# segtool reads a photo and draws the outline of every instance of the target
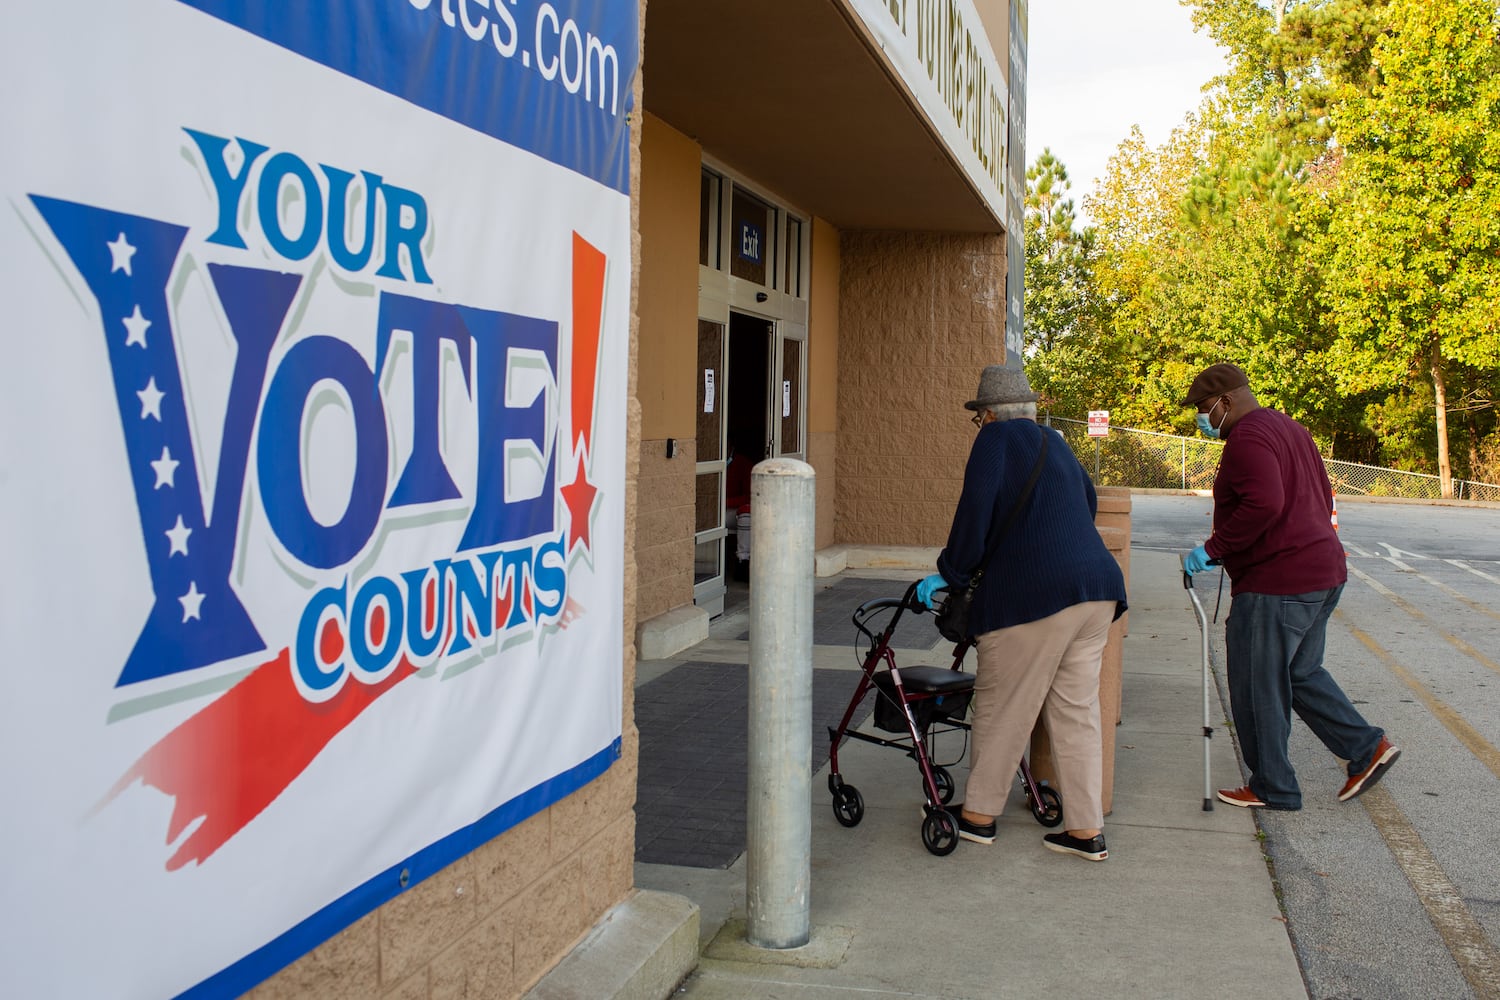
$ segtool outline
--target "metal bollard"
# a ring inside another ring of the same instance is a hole
[[[809,464],[789,459],[770,459],[753,467],[751,489],[753,525],[751,544],[747,829],[747,940],[752,946],[770,949],[798,948],[810,939],[811,739],[812,623],[815,529],[815,473]]]

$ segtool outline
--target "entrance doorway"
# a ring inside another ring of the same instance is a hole
[[[753,511],[741,513],[748,496],[748,468],[768,457],[805,458],[805,398],[807,318],[807,230],[801,218],[707,166],[702,173],[700,232],[697,394],[697,449],[694,552],[694,602],[715,617],[723,613],[740,551],[748,552],[748,535],[753,529]],[[743,582],[736,591],[736,602],[745,601]]]
[[[770,390],[768,379],[774,324],[769,320],[733,311],[730,315],[728,375],[726,398],[728,443],[734,452],[743,452],[755,464],[770,455],[772,445],[767,401]]]
[[[745,582],[742,563],[748,558],[748,534],[753,528],[753,513],[743,510],[748,503],[748,468],[770,456],[803,458],[802,418],[804,391],[803,340],[778,333],[778,324],[770,319],[730,309],[727,326],[699,318],[699,356],[702,373],[699,394],[695,556],[695,602],[715,616],[722,613],[729,582]]]

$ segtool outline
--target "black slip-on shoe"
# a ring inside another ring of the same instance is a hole
[[[952,803],[942,807],[953,817],[960,838],[976,843],[986,845],[993,844],[997,834],[996,822],[992,820],[987,824],[977,824],[964,818],[962,812],[962,803]]]
[[[1044,843],[1047,848],[1060,853],[1071,854],[1096,862],[1105,860],[1109,857],[1103,833],[1086,840],[1074,837],[1065,832],[1044,835]]]

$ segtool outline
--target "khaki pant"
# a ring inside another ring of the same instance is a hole
[[[1100,662],[1116,606],[1114,600],[1076,604],[1043,619],[986,633],[978,638],[970,773],[963,805],[971,813],[1000,816],[1014,782],[1014,777],[1039,714],[1043,716],[1050,736],[1064,810],[1064,828],[1076,830],[1102,828],[1102,743],[1099,703]]]

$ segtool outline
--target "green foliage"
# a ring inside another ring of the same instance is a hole
[[[1336,206],[1317,252],[1327,279],[1322,300],[1339,335],[1326,353],[1341,390],[1409,390],[1417,379],[1431,380],[1438,421],[1435,444],[1438,473],[1448,479],[1447,380],[1454,362],[1491,373],[1500,369],[1500,102],[1500,61],[1496,44],[1496,13],[1492,0],[1392,0],[1385,34],[1375,43],[1372,59],[1381,81],[1367,94],[1345,87],[1334,120],[1345,152],[1333,191]]]
[[[1434,403],[1431,387],[1418,383],[1411,392],[1396,393],[1366,407],[1365,424],[1382,442],[1383,455],[1393,466],[1409,471],[1432,473],[1436,472],[1433,457],[1436,451],[1435,431],[1431,416]]]
[[[1046,149],[1027,173],[1025,228],[1026,338],[1028,350],[1048,351],[1073,334],[1084,334],[1089,306],[1089,270],[1094,241],[1093,229],[1077,230],[1074,203],[1067,195],[1071,186],[1065,167]]]
[[[1185,386],[1204,365],[1228,359],[1245,368],[1261,400],[1302,420],[1332,457],[1439,473],[1446,483],[1450,468],[1471,477],[1500,466],[1495,400],[1500,394],[1500,52],[1494,0],[1185,0],[1197,25],[1230,53],[1228,73],[1208,85],[1202,106],[1160,148],[1149,147],[1138,129],[1122,142],[1088,208],[1095,227],[1079,231],[1065,167],[1047,150],[1027,172],[1027,368],[1033,383],[1059,416],[1110,408],[1114,424],[1191,433],[1192,413],[1177,405]]]
[[[1229,73],[1215,81],[1225,97],[1214,131],[1231,135],[1239,125],[1238,144],[1243,144],[1246,135],[1268,136],[1280,153],[1299,163],[1319,157],[1331,139],[1330,113],[1341,87],[1370,88],[1376,80],[1371,63],[1372,44],[1381,31],[1386,0],[1273,0],[1267,5],[1250,0],[1188,0],[1194,23],[1228,51]]]

